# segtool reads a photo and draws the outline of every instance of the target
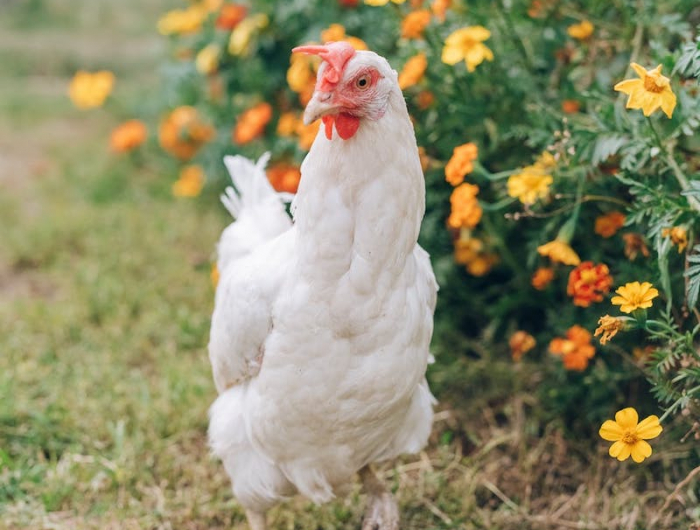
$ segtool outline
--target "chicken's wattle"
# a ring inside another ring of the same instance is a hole
[[[359,127],[360,121],[358,117],[345,113],[340,113],[337,115],[327,115],[322,118],[325,128],[325,134],[328,140],[332,140],[332,130],[334,124],[339,136],[344,140],[346,140],[354,136]]]

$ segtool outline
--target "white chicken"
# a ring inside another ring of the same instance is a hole
[[[433,399],[425,379],[437,289],[428,254],[416,243],[424,210],[424,183],[413,129],[395,72],[385,59],[370,51],[356,51],[344,42],[322,46],[304,46],[293,51],[322,56],[315,92],[304,113],[306,124],[322,118],[323,126],[302,166],[302,180],[292,205],[293,225],[281,201],[264,176],[265,157],[256,166],[242,157],[228,157],[226,162],[237,191],[229,190],[223,200],[237,220],[224,231],[218,246],[220,277],[212,320],[209,353],[219,397],[211,407],[209,434],[212,451],[221,459],[232,482],[234,495],[245,509],[251,530],[265,530],[267,508],[298,492],[317,503],[327,502],[343,491],[358,471],[369,498],[362,529],[397,530],[400,520],[396,503],[371,470],[370,464],[422,449],[431,431]]]

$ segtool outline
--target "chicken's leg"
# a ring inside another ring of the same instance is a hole
[[[246,515],[248,523],[250,530],[267,530],[266,517],[265,512],[258,512],[250,510],[246,510]]]
[[[362,527],[362,530],[398,530],[399,526],[399,516],[398,507],[395,500],[371,469],[369,465],[358,471],[365,490],[368,495],[368,502]]]

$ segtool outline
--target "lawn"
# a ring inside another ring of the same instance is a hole
[[[108,132],[134,108],[146,116],[155,112],[148,102],[161,89],[156,65],[165,48],[154,29],[159,14],[173,3],[162,0],[93,0],[27,0],[0,4],[0,60],[4,69],[0,92],[0,419],[0,529],[225,529],[245,526],[220,463],[210,457],[206,443],[207,409],[215,396],[206,351],[213,292],[209,276],[213,247],[228,218],[212,192],[193,200],[172,198],[170,186],[175,177],[147,160],[128,160],[108,153]],[[591,431],[587,439],[575,439],[559,422],[546,420],[537,410],[538,372],[524,365],[513,368],[508,356],[475,342],[458,365],[458,378],[437,370],[432,377],[442,390],[432,442],[424,454],[383,465],[381,472],[400,500],[404,529],[684,528],[700,519],[697,500],[685,485],[673,492],[685,475],[688,452],[681,443],[666,450],[660,439],[647,466],[620,463],[607,457],[607,446]],[[353,529],[359,527],[364,499],[357,486],[349,496],[319,508],[297,497],[272,512],[273,529]],[[121,95],[111,108],[87,113],[76,110],[66,96],[67,84],[77,68],[114,70]]]

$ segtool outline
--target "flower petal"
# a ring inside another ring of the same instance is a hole
[[[639,88],[643,88],[643,82],[638,79],[632,79],[628,80],[625,80],[618,83],[614,86],[614,90],[629,94],[630,94],[635,90]]]
[[[659,418],[655,415],[651,415],[646,418],[640,422],[637,426],[636,431],[636,435],[645,440],[652,439],[658,436],[662,432],[663,428],[659,423]]]
[[[621,441],[617,441],[609,448],[609,455],[614,458],[616,458],[620,461],[626,460],[630,455],[630,445]]]
[[[451,65],[457,64],[459,62],[464,58],[464,52],[460,47],[456,46],[450,46],[448,43],[443,49],[441,58],[443,63]]]
[[[652,449],[649,443],[643,440],[640,440],[631,446],[631,455],[633,460],[638,463],[642,462],[645,458],[649,457],[652,453]]]
[[[629,407],[616,412],[615,419],[619,426],[624,430],[630,429],[634,429],[637,425],[638,421],[638,413],[633,407]]]
[[[622,438],[623,434],[623,430],[615,421],[611,420],[606,420],[601,427],[599,431],[599,435],[605,440],[610,441],[618,441]]]
[[[647,72],[645,68],[638,64],[633,62],[630,65],[637,75],[642,79],[643,79]]]

